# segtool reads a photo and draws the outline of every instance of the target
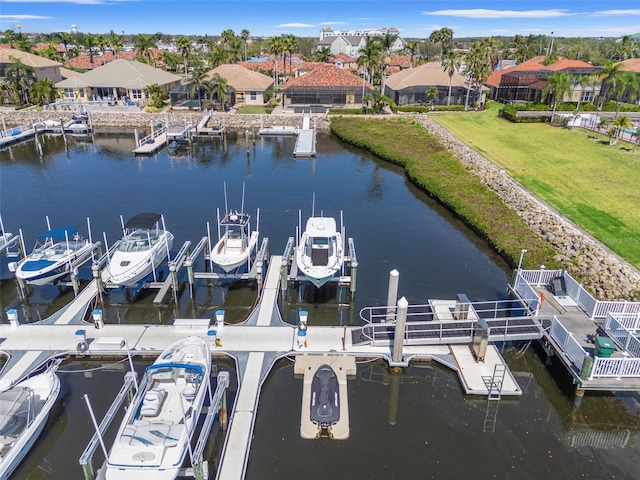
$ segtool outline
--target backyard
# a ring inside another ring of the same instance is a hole
[[[497,117],[497,106],[484,112],[460,113],[443,113],[430,116],[436,121],[492,162],[504,169],[524,186],[631,263],[640,266],[640,178],[640,150],[634,145],[622,142],[615,146],[609,145],[608,137],[580,128],[570,129],[551,126],[547,124],[515,124]]]

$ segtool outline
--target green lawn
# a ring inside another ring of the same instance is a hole
[[[488,159],[505,170],[527,188],[630,262],[640,267],[640,148],[623,143],[610,147],[607,138],[582,129],[566,129],[543,124],[514,124],[497,117],[497,110],[493,108],[485,112],[436,114],[431,117]]]
[[[254,106],[248,105],[250,106],[242,106],[237,109],[236,113],[241,114],[264,114],[271,113],[266,109],[269,107],[258,106]]]

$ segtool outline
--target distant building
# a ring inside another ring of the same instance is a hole
[[[332,56],[342,53],[352,57],[359,57],[359,50],[365,46],[367,37],[382,37],[388,34],[397,36],[391,48],[391,52],[397,52],[403,50],[407,42],[399,35],[399,31],[395,28],[384,29],[375,30],[371,29],[351,30],[334,30],[331,28],[323,28],[320,32],[320,39],[317,46],[318,50],[325,46],[329,48]]]
[[[320,30],[320,41],[327,37],[331,36],[335,37],[340,36],[383,36],[387,34],[395,35],[399,35],[399,30],[393,27],[389,28],[373,29],[340,30],[335,30],[331,27],[327,27]]]

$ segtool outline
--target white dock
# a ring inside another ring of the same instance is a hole
[[[161,149],[166,145],[167,139],[166,131],[165,131],[152,138],[146,138],[141,141],[139,146],[135,149],[133,151],[134,154],[145,155],[149,155],[154,153]]]

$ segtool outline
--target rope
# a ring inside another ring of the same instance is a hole
[[[73,370],[57,370],[57,372],[64,373],[83,373],[96,371],[105,369],[122,363],[129,360],[126,358],[124,359],[114,363],[105,365],[98,367],[89,369]]]

